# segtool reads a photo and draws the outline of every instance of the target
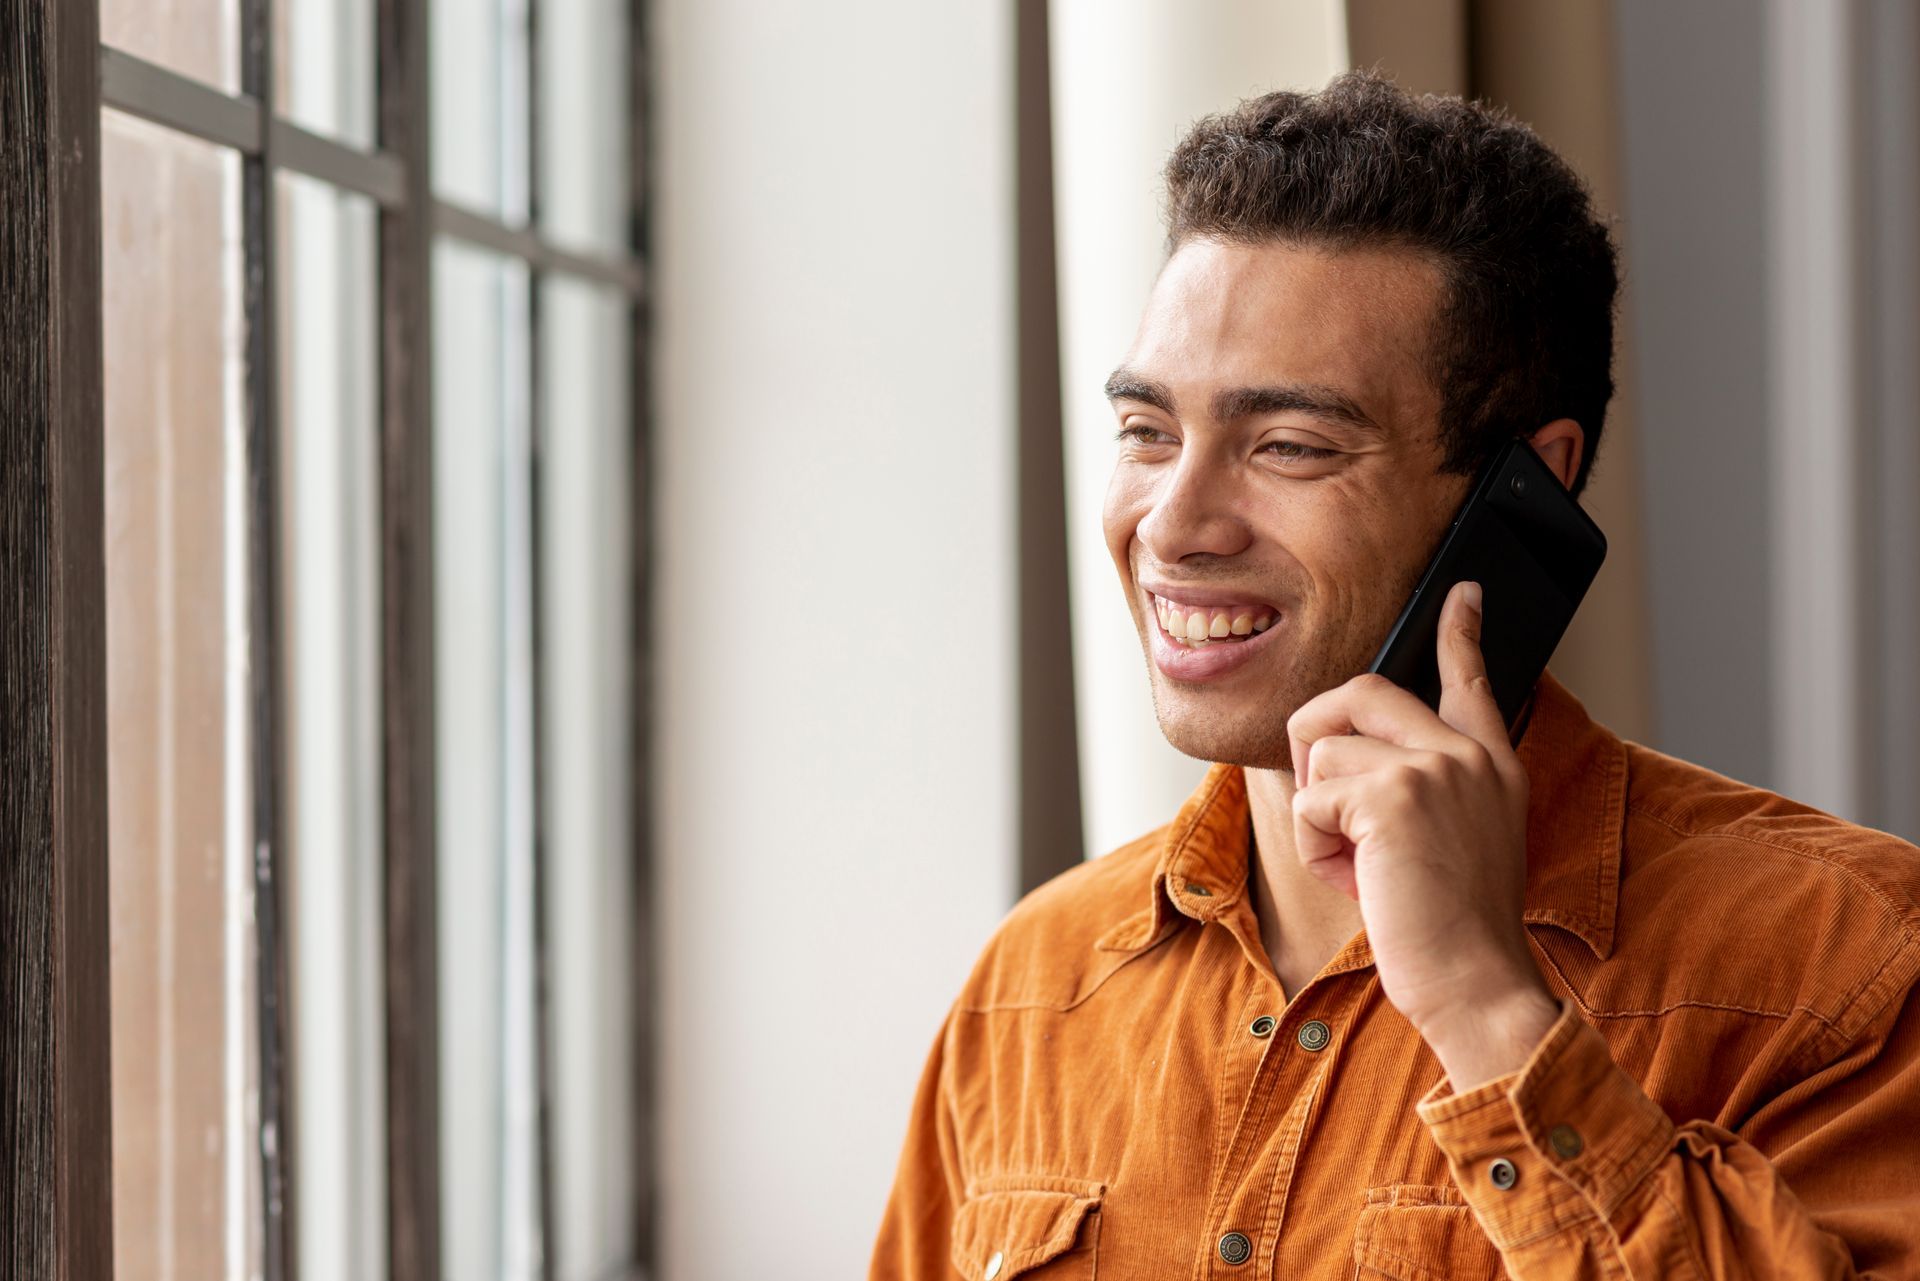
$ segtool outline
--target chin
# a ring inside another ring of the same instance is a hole
[[[1286,727],[1290,712],[1256,724],[1244,716],[1223,720],[1196,713],[1170,714],[1156,696],[1156,716],[1164,737],[1179,752],[1202,761],[1237,765],[1247,768],[1292,771],[1292,763]]]

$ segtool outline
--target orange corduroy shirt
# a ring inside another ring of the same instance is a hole
[[[872,1258],[871,1278],[1130,1281],[1541,1278],[1920,1278],[1920,849],[1616,737],[1548,673],[1517,747],[1530,779],[1524,919],[1538,968],[1562,1001],[1562,1015],[1519,1071],[1456,1094],[1422,1039],[1384,996],[1362,931],[1296,994],[1283,993],[1260,938],[1249,889],[1250,821],[1242,769],[1215,764],[1171,823],[1054,879],[1023,898],[992,937],[944,1021],[923,1074]]]

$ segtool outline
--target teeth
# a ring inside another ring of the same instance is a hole
[[[1193,648],[1231,636],[1247,636],[1265,631],[1277,621],[1278,615],[1268,610],[1244,610],[1236,614],[1229,610],[1215,611],[1211,608],[1191,608],[1154,596],[1153,602],[1154,611],[1162,629],[1171,639]]]

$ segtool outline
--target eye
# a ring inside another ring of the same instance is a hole
[[[1164,435],[1154,428],[1138,424],[1122,426],[1115,434],[1115,441],[1147,444],[1154,443],[1153,438]]]
[[[1282,440],[1270,442],[1261,448],[1261,452],[1271,451],[1284,460],[1293,461],[1307,461],[1332,457],[1337,451],[1332,449],[1305,445],[1298,442]]]

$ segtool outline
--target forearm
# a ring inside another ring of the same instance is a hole
[[[1620,1276],[1838,1278],[1861,1276],[1846,1243],[1822,1229],[1762,1151],[1720,1127],[1699,1121],[1678,1126],[1614,1063],[1597,1033],[1568,1004],[1519,1070],[1454,1094],[1446,1081],[1419,1104],[1418,1112],[1449,1161],[1453,1177],[1514,1277],[1534,1281]],[[1876,1188],[1862,1215],[1893,1222],[1920,1218],[1912,1180]]]

